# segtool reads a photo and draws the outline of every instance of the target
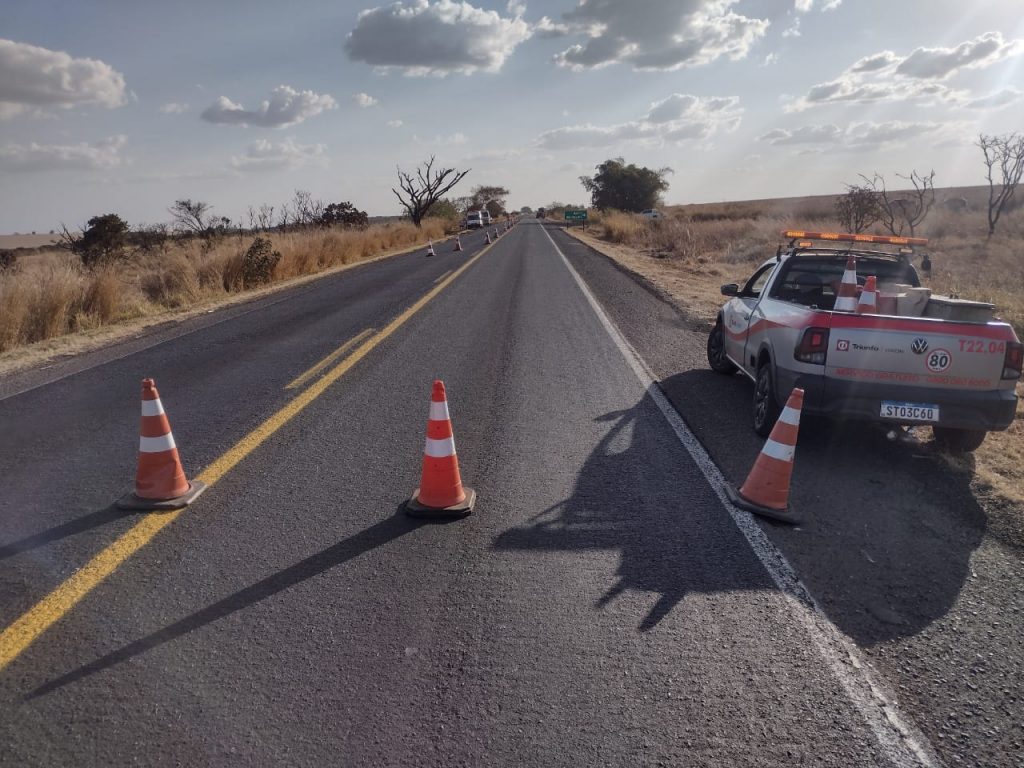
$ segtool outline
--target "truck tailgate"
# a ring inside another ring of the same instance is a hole
[[[831,313],[829,348],[826,359],[826,377],[846,382],[885,383],[894,386],[894,396],[898,396],[898,386],[981,391],[1012,388],[1013,382],[1001,380],[1007,343],[1014,339],[1012,328],[1004,323],[968,323],[890,316]]]

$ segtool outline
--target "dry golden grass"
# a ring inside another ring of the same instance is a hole
[[[174,242],[163,253],[155,253],[96,271],[86,271],[72,254],[50,251],[20,258],[15,269],[0,273],[0,353],[69,334],[173,310],[214,303],[243,291],[243,256],[254,237],[229,236],[207,249],[197,240]],[[358,262],[446,236],[447,220],[427,219],[419,229],[408,223],[377,224],[360,230],[320,230],[267,235],[282,256],[272,272],[272,283],[286,281]]]
[[[723,302],[720,284],[744,281],[760,263],[772,256],[781,240],[780,231],[790,228],[841,231],[834,217],[834,197],[811,198],[680,206],[665,209],[663,219],[648,220],[636,215],[615,212],[593,215],[586,235],[575,227],[570,232],[653,283],[692,320],[709,328]],[[933,276],[923,282],[939,293],[995,303],[997,315],[1013,325],[1019,337],[1024,335],[1024,209],[1005,213],[995,236],[988,238],[985,214],[978,195],[966,194],[974,210],[954,213],[937,205],[916,235],[928,237],[933,266]],[[1016,504],[1024,503],[1024,408],[1020,404],[1014,424],[1005,432],[991,433],[973,457],[951,461],[958,467],[972,471],[978,496],[995,495]],[[960,195],[962,190],[952,190],[945,195]],[[1018,386],[1018,394],[1024,396],[1024,386]]]

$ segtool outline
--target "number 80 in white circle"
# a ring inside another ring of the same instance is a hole
[[[949,368],[952,362],[952,355],[948,350],[942,349],[936,349],[926,355],[926,364],[929,371],[937,373],[945,371]]]

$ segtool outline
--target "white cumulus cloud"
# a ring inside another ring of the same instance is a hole
[[[675,70],[683,67],[704,65],[721,57],[737,60],[746,56],[755,42],[763,36],[770,22],[764,19],[749,18],[731,10],[738,0],[647,0],[640,4],[633,0],[580,0],[575,8],[563,14],[563,20],[574,35],[585,37],[584,41],[571,46],[556,56],[557,64],[577,70],[595,68],[617,63],[628,64],[639,70]],[[553,31],[549,21],[547,31]]]
[[[945,82],[964,70],[984,68],[1024,52],[1024,39],[1005,40],[1000,32],[988,32],[952,47],[919,47],[906,56],[900,56],[891,51],[883,51],[861,58],[832,80],[816,84],[804,95],[787,106],[787,111],[799,111],[823,104],[860,104],[891,101],[914,101],[920,104],[940,103],[952,106],[974,105],[978,108],[985,108],[984,101],[963,90],[948,86]],[[998,107],[998,102],[989,106]]]
[[[337,102],[329,95],[316,93],[310,90],[298,91],[284,84],[273,89],[270,98],[263,101],[255,110],[248,110],[223,95],[201,114],[201,118],[209,123],[279,128],[291,126],[302,122],[327,110],[337,108]]]
[[[1024,93],[1017,89],[1010,87],[993,93],[973,99],[964,105],[969,109],[999,109],[1019,102],[1024,97]]]
[[[399,119],[395,119],[387,122],[387,126],[393,128],[398,128],[403,126],[404,122]]]
[[[244,155],[231,157],[230,166],[238,171],[258,171],[291,170],[311,165],[327,166],[326,146],[322,144],[300,144],[290,137],[276,143],[263,139],[257,140],[247,147]]]
[[[899,63],[896,69],[896,74],[919,79],[944,79],[963,69],[974,69],[986,67],[1024,51],[1024,40],[1004,40],[1000,31],[989,32],[950,48],[939,47],[933,48],[919,47]]]
[[[867,121],[851,123],[846,129],[833,124],[819,125],[815,124],[789,129],[776,128],[760,136],[758,140],[774,146],[815,147],[826,146],[830,149],[864,150],[887,146],[903,145],[910,141],[930,137],[947,127],[945,123],[891,121],[878,123]]]
[[[0,38],[0,118],[49,107],[69,108],[84,105],[116,107],[126,103],[125,81],[123,75],[101,60],[86,58],[75,58],[67,53]]]
[[[510,18],[501,16],[497,11],[480,9],[467,2],[456,2],[452,0],[408,0],[366,10],[359,14],[356,25],[345,41],[344,48],[350,59],[366,63],[385,71],[394,69],[413,76],[437,75],[442,76],[454,73],[471,74],[478,71],[497,72],[518,45],[531,37],[531,28],[518,13]],[[521,9],[514,4],[509,9],[516,12]]]
[[[583,125],[567,126],[542,133],[535,142],[541,148],[555,150],[604,147],[627,142],[639,141],[657,144],[677,143],[708,138],[718,132],[732,132],[739,126],[743,111],[736,97],[702,97],[676,93],[653,104],[645,115],[635,120],[608,126]]]
[[[358,106],[362,108],[368,108],[379,104],[379,100],[365,93],[358,93],[353,95],[353,99]]]
[[[811,11],[817,6],[823,11],[829,11],[838,8],[841,4],[843,0],[823,0],[820,3],[815,0],[795,0],[794,5],[794,9],[799,13],[807,13]]]
[[[248,145],[244,156],[231,157],[230,166],[238,171],[262,171],[293,170],[311,165],[327,166],[328,162],[326,144],[300,144],[293,138],[287,138],[283,141],[274,142],[261,138]]]
[[[188,111],[190,105],[186,103],[169,102],[164,104],[159,107],[159,111],[164,114],[182,114]]]
[[[120,152],[128,140],[122,135],[117,135],[95,143],[83,143],[64,145],[30,143],[26,144],[10,144],[0,147],[0,169],[6,172],[26,172],[72,170],[98,170],[114,168],[124,164]]]
[[[422,138],[414,133],[413,138],[414,143],[423,146],[434,146],[436,147],[465,145],[468,141],[468,137],[460,131],[449,135],[438,135],[432,138]]]

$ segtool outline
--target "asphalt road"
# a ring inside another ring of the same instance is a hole
[[[134,473],[139,379],[155,377],[188,472],[194,476],[318,380],[288,384],[340,346],[406,320],[223,475],[205,495],[88,593],[0,672],[0,765],[800,765],[849,766],[935,764],[932,747],[951,765],[1018,765],[1020,758],[1019,596],[989,580],[1022,575],[1012,527],[989,525],[956,478],[867,430],[805,429],[797,459],[795,502],[813,514],[798,530],[739,526],[722,504],[713,476],[666,416],[663,390],[728,477],[742,478],[760,447],[747,426],[749,394],[742,379],[711,378],[697,358],[702,340],[675,311],[606,260],[532,222],[520,225],[481,255],[482,234],[465,237],[466,252],[417,252],[368,265],[0,383],[0,626],[7,627],[143,518],[112,509]],[[431,380],[446,382],[463,477],[480,495],[474,516],[444,525],[414,522],[398,510],[418,481]],[[649,390],[576,281],[559,247],[662,386]],[[767,552],[751,547],[765,534],[785,555],[822,610],[810,612]],[[439,293],[411,315],[406,311],[438,285]],[[879,670],[857,668],[863,652]]]

